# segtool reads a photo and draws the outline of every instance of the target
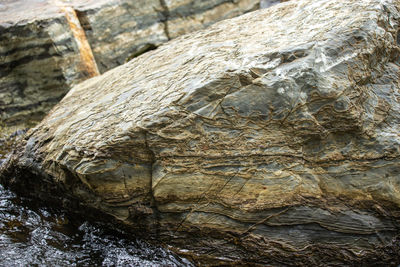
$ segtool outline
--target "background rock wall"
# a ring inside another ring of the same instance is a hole
[[[131,59],[157,47],[172,38],[207,26],[223,19],[239,15],[259,8],[260,0],[209,0],[205,1],[175,0],[156,0],[90,1],[76,0],[71,2],[57,1],[21,1],[5,1],[0,4],[0,51],[1,55],[0,70],[0,121],[7,126],[40,120],[52,106],[60,100],[73,85],[122,64]]]
[[[76,40],[64,13],[58,8],[54,8],[46,14],[35,19],[15,24],[11,24],[5,21],[8,17],[2,17],[0,27],[0,51],[1,55],[0,68],[0,119],[9,124],[17,124],[24,121],[37,120],[44,116],[45,112],[60,100],[72,85],[90,77],[85,70]],[[39,13],[41,8],[48,8],[44,6],[37,6]],[[29,5],[22,8],[34,8]]]

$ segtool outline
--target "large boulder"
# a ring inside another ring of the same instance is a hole
[[[63,196],[80,201],[83,205],[101,210],[133,228],[147,231],[172,245],[177,251],[199,258],[201,262],[230,261],[280,265],[355,264],[385,263],[391,265],[399,264],[400,168],[399,148],[400,96],[399,92],[400,60],[398,40],[400,2],[375,0],[301,0],[286,3],[218,23],[205,30],[178,38],[123,65],[75,86],[38,126],[28,132],[25,143],[8,158],[2,169],[1,181],[14,189],[53,199]]]
[[[72,86],[86,79],[97,75],[122,64],[132,58],[156,47],[172,38],[195,30],[204,28],[220,20],[236,16],[259,8],[260,0],[205,0],[201,1],[189,0],[77,0],[68,1],[57,0],[5,0],[0,3],[0,72],[0,124],[21,125],[31,121],[38,121],[65,95]]]

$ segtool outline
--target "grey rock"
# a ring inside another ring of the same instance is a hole
[[[25,143],[3,165],[0,176],[3,183],[21,191],[32,191],[44,198],[51,198],[49,191],[76,199],[82,204],[102,211],[113,216],[134,229],[144,230],[173,246],[179,253],[188,255],[204,264],[230,263],[284,266],[399,264],[400,169],[399,146],[400,105],[399,98],[400,53],[397,40],[400,16],[400,1],[357,0],[299,0],[278,5],[218,23],[205,30],[180,37],[102,75],[76,85],[40,124],[28,132]]]
[[[257,8],[259,0],[241,0],[237,1],[219,0],[194,1],[132,0],[75,0],[71,1],[45,0],[18,0],[16,1],[3,1],[0,9],[0,121],[9,126],[19,125],[21,129],[40,120],[54,104],[58,102],[73,85],[124,63],[130,59],[158,46],[170,39],[189,32],[206,27],[217,21],[239,15]]]
[[[7,126],[18,125],[23,128],[30,125],[23,125],[32,121],[39,121],[53,105],[57,103],[68,91],[72,85],[98,74],[94,61],[90,61],[90,51],[84,53],[83,49],[89,46],[85,38],[80,38],[83,32],[78,23],[74,21],[73,10],[54,5],[44,1],[16,1],[8,3],[6,11],[0,11],[0,68],[0,121]]]
[[[261,0],[260,3],[260,7],[261,9],[270,7],[276,4],[281,3],[281,1],[279,0]]]

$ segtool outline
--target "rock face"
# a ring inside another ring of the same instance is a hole
[[[47,3],[37,2],[27,4],[21,1],[0,6],[0,51],[1,55],[0,68],[0,119],[8,124],[17,124],[28,119],[27,116],[31,116],[33,120],[43,117],[45,113],[65,95],[71,85],[87,78],[93,76],[81,55],[79,48],[64,12],[58,7]],[[11,24],[12,20],[18,22]]]
[[[9,125],[42,118],[47,111],[64,96],[67,91],[75,84],[113,68],[146,51],[154,48],[174,37],[195,30],[200,29],[225,18],[233,17],[258,8],[260,0],[241,0],[237,1],[219,0],[193,1],[189,0],[145,0],[74,0],[69,2],[54,0],[13,0],[0,3],[0,53],[2,60],[0,64],[0,119]]]
[[[81,5],[75,7],[78,13],[90,43],[93,44],[93,52],[101,72],[105,71],[120,65],[135,56],[147,50],[152,49],[169,40],[183,34],[206,27],[220,20],[237,16],[252,10],[258,9],[260,0],[242,0],[238,1],[220,0],[197,1],[193,0],[174,0],[166,1],[162,0],[140,1],[127,0],[121,1],[116,1],[96,2],[96,6]]]
[[[115,217],[134,228],[144,229],[206,263],[206,259],[240,263],[246,262],[277,265],[360,264],[385,263],[389,265],[399,264],[400,169],[399,146],[400,98],[399,89],[400,61],[398,35],[400,2],[373,0],[301,0],[286,3],[218,23],[205,30],[178,38],[100,76],[88,80],[74,87],[41,123],[29,132],[24,146],[6,161],[2,169],[1,181],[11,187],[24,191],[35,189],[44,198],[52,197],[45,190],[56,190]]]

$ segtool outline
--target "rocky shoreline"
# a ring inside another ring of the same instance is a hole
[[[63,205],[94,209],[111,216],[134,231],[143,233],[169,245],[182,255],[190,256],[196,264],[210,266],[218,264],[292,266],[346,266],[384,264],[391,267],[400,264],[399,230],[400,216],[400,93],[398,84],[400,72],[399,47],[400,1],[357,0],[300,0],[285,3],[217,23],[204,30],[179,37],[120,66],[76,85],[67,94],[37,126],[31,129],[0,170],[0,181],[8,187],[50,201],[57,201],[61,197]]]

